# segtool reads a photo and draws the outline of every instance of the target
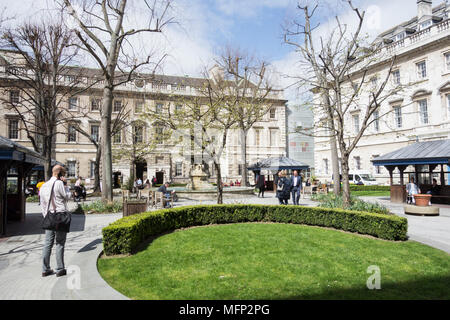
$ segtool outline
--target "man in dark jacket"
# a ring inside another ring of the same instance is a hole
[[[160,186],[157,191],[160,192],[162,192],[165,198],[165,203],[164,207],[170,207],[169,201],[167,200],[170,200],[171,193],[172,194],[176,191],[172,190],[173,191],[168,190],[169,184],[167,181],[166,183]]]
[[[294,205],[299,205],[299,201],[302,188],[302,177],[299,175],[297,170],[295,170],[291,179],[292,194]]]
[[[257,184],[256,185],[259,190],[258,196],[259,198],[261,194],[263,199],[264,198],[265,184],[265,179],[264,175],[259,175],[257,180]]]

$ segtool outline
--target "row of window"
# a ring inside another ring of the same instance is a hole
[[[354,158],[353,156],[353,165],[356,171],[357,170],[362,170],[361,159],[359,156],[355,156]],[[330,174],[329,160],[325,158],[324,160],[323,158],[323,173],[326,175]],[[383,173],[380,171],[382,170],[380,166],[375,166],[374,168],[374,172],[375,174],[379,174]],[[378,155],[374,155],[373,154],[372,159],[374,159],[380,156]],[[340,158],[339,161],[340,163]]]
[[[428,99],[423,99],[418,101],[417,102],[420,124],[424,125],[429,124],[429,116]],[[394,124],[394,128],[403,128],[403,121],[402,106],[393,106]],[[373,114],[373,127],[376,132],[380,131],[379,115],[379,111],[375,111]],[[358,114],[353,115],[353,120],[354,132],[355,134],[359,133],[360,129],[360,119]],[[450,94],[447,94],[445,98],[446,104],[447,105],[448,115],[450,115]]]

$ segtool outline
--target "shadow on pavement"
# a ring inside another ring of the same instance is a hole
[[[44,234],[44,230],[42,229],[41,225],[43,218],[42,213],[28,213],[24,222],[17,221],[9,222],[6,227],[6,233],[5,237],[21,236],[28,235]],[[85,215],[76,215],[72,214],[72,219],[71,223],[70,232],[77,232],[85,230],[85,225],[86,219]]]

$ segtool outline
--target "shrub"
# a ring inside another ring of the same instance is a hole
[[[122,211],[123,206],[122,202],[119,201],[115,201],[111,203],[104,203],[104,202],[100,200],[89,203],[85,204],[85,203],[78,206],[74,213],[78,214],[82,214],[109,213],[117,213]]]
[[[356,197],[350,196],[350,207],[346,208],[348,210],[361,211],[366,212],[370,212],[380,214],[390,214],[388,209],[384,206],[376,203],[372,203],[366,202]],[[319,202],[321,207],[328,208],[339,208],[343,209],[344,207],[343,200],[343,196],[337,196],[333,193],[325,195],[321,194],[312,196],[312,200]]]
[[[389,240],[407,240],[407,220],[402,217],[336,209],[290,206],[237,205],[204,205],[200,206],[190,206],[154,211],[125,217],[109,225],[102,230],[105,255],[130,254],[136,251],[137,247],[145,240],[150,237],[159,235],[164,232],[186,227],[216,224],[255,222],[270,222],[299,224],[333,228],[346,231],[370,235]]]
[[[26,202],[35,203],[39,202],[39,196],[37,195],[34,195],[30,196],[26,198]]]

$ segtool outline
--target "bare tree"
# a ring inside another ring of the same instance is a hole
[[[101,188],[100,187],[100,169],[102,149],[102,138],[99,133],[95,134],[89,131],[87,128],[80,125],[82,119],[87,119],[93,121],[98,121],[91,116],[90,107],[86,106],[84,107],[80,106],[79,114],[77,118],[73,118],[67,125],[72,125],[75,130],[85,137],[95,146],[96,150],[95,162],[94,171],[94,192],[100,192]],[[120,134],[128,124],[128,122],[130,111],[123,107],[122,107],[112,120],[112,135]],[[101,109],[100,111],[100,118],[101,116]]]
[[[167,130],[167,136],[170,136],[175,141],[180,138],[184,138],[184,145],[189,149],[188,154],[194,156],[196,163],[213,161],[216,176],[217,192],[217,204],[223,204],[223,189],[221,167],[220,161],[227,142],[228,135],[231,129],[235,127],[237,123],[233,108],[235,99],[230,93],[230,82],[225,79],[222,74],[214,73],[209,73],[205,71],[203,84],[195,89],[197,95],[177,100],[176,104],[180,104],[182,108],[178,110],[176,106],[169,106],[164,110],[160,112],[150,110],[145,113],[144,118],[152,123],[157,122]]]
[[[269,81],[269,77],[267,69],[268,65],[265,61],[260,61],[237,49],[227,48],[217,61],[218,67],[223,71],[225,79],[228,84],[229,97],[227,99],[230,109],[236,117],[236,121],[240,136],[241,157],[242,186],[248,186],[247,162],[247,138],[249,130],[267,114],[272,109],[274,102],[269,97],[275,91]]]
[[[6,79],[2,83],[2,101],[9,109],[14,111],[34,149],[46,158],[45,167],[45,178],[49,179],[51,175],[51,163],[55,153],[55,141],[57,133],[64,133],[56,130],[73,117],[69,104],[69,99],[86,89],[86,84],[78,69],[70,67],[78,53],[78,49],[73,46],[76,41],[73,33],[65,27],[61,20],[55,20],[51,22],[30,23],[26,22],[16,27],[5,30],[2,35],[2,44],[12,49],[7,55],[8,65],[6,69]]]
[[[61,0],[62,7],[75,21],[79,27],[74,30],[82,44],[82,48],[90,54],[103,72],[104,81],[101,125],[102,147],[102,179],[103,183],[102,194],[102,200],[111,202],[113,198],[112,175],[111,120],[115,88],[133,79],[133,73],[141,67],[151,64],[159,65],[160,59],[154,60],[154,53],[140,58],[125,53],[124,43],[131,45],[132,37],[143,33],[161,33],[164,27],[173,22],[173,18],[167,16],[170,12],[171,0],[145,0],[141,2],[148,11],[148,21],[142,24],[143,27],[126,29],[125,19],[130,13],[127,0],[103,0],[91,1]]]
[[[368,127],[383,116],[379,114],[381,104],[389,97],[397,94],[403,90],[404,86],[400,85],[391,85],[390,78],[396,59],[393,55],[383,56],[377,45],[364,43],[365,37],[362,33],[365,13],[354,7],[351,0],[343,0],[353,12],[356,22],[356,27],[352,30],[336,17],[336,26],[326,39],[315,37],[312,19],[318,6],[316,5],[312,10],[307,6],[298,5],[298,9],[302,12],[303,22],[294,22],[294,28],[287,32],[285,36],[285,41],[294,46],[301,52],[306,64],[310,69],[309,77],[304,77],[302,81],[315,89],[320,98],[320,107],[315,110],[322,124],[316,127],[322,132],[327,131],[329,136],[335,136],[341,158],[341,164],[343,184],[343,199],[346,207],[350,202],[349,177],[349,158],[351,153],[355,148]],[[383,63],[389,66],[385,75],[374,74],[371,68],[374,63]],[[359,110],[358,117],[352,118],[351,113]],[[351,120],[358,120],[354,126],[350,126]],[[291,40],[296,37],[301,37],[299,41]],[[334,179],[338,178],[335,172]]]

